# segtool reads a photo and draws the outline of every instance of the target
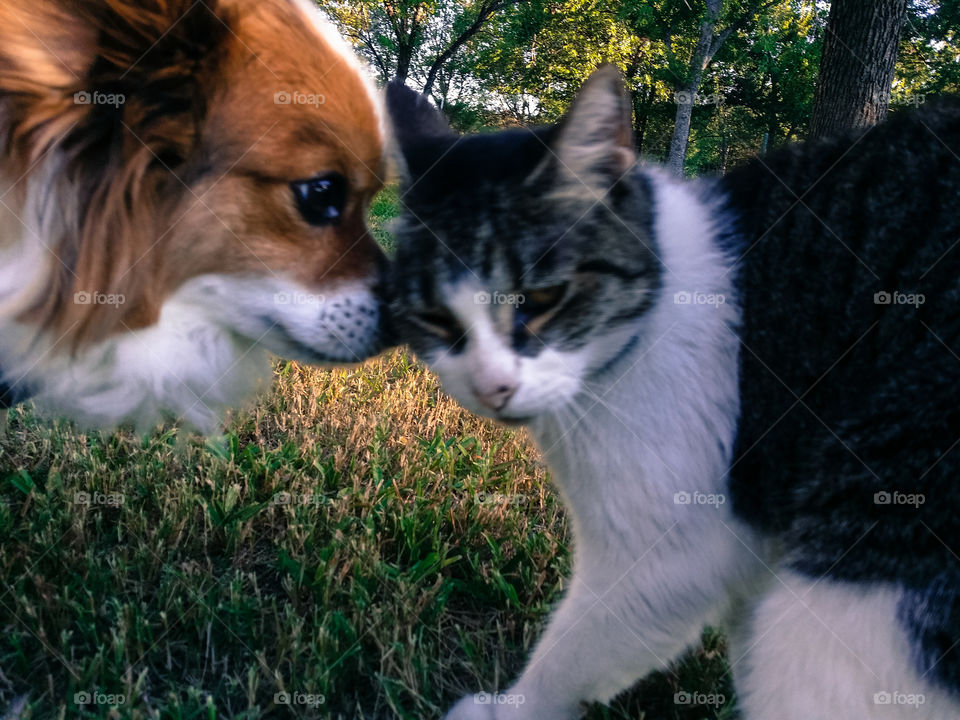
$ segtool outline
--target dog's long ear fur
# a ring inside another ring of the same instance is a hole
[[[212,0],[4,0],[0,10],[0,158],[14,178],[49,163],[56,164],[55,185],[47,190],[56,200],[43,211],[61,216],[39,218],[45,227],[57,227],[56,238],[42,237],[58,257],[46,298],[28,314],[28,320],[70,335],[74,346],[107,336],[117,328],[111,327],[110,314],[72,301],[76,292],[122,293],[131,304],[150,295],[149,262],[141,259],[155,238],[140,237],[162,211],[162,202],[183,192],[184,163],[198,155],[205,106],[229,37],[230,17]]]
[[[28,163],[64,136],[68,129],[82,118],[84,109],[74,104],[71,89],[79,86],[94,58],[97,36],[96,28],[82,23],[79,18],[58,4],[46,1],[14,0],[0,5],[0,145],[9,161],[18,159]]]

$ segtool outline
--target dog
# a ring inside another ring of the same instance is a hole
[[[377,286],[384,258],[364,222],[369,202],[382,185],[386,125],[376,89],[355,55],[306,0],[6,0],[0,7],[0,403],[10,404],[31,396],[40,408],[94,428],[130,424],[143,429],[171,416],[203,430],[217,426],[224,409],[244,401],[270,376],[270,353],[310,363],[357,363],[385,346],[383,302]]]

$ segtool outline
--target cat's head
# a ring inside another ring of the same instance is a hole
[[[508,422],[526,422],[569,406],[588,381],[610,367],[636,343],[638,320],[651,306],[660,284],[660,268],[653,246],[651,190],[643,174],[635,169],[629,107],[617,69],[606,65],[587,81],[566,118],[556,126],[465,136],[455,135],[439,112],[418,94],[396,83],[388,88],[388,105],[406,172],[402,198],[404,211],[396,230],[398,245],[392,278],[393,312],[400,337],[438,373],[446,390],[472,411]]]

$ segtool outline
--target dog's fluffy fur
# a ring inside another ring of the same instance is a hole
[[[208,429],[216,424],[222,408],[242,400],[267,372],[266,351],[310,361],[354,362],[380,350],[380,309],[375,287],[382,257],[363,220],[370,198],[381,186],[384,126],[374,90],[354,56],[304,0],[6,0],[0,8],[0,386],[8,400],[31,394],[42,406],[95,426],[129,422],[146,427],[168,414]],[[313,226],[299,209],[290,183],[332,174],[345,178],[346,196],[337,223]]]

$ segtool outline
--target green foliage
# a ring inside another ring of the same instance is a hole
[[[892,108],[896,110],[921,104],[930,96],[948,93],[960,93],[960,4],[949,0],[913,0],[909,7],[907,20],[902,38],[896,76],[893,89]]]
[[[633,96],[634,122],[638,150],[653,161],[666,161],[677,109],[675,91],[688,81],[691,56],[707,12],[705,1],[637,0],[514,0],[498,5],[476,33],[440,65],[430,93],[460,130],[553,122],[561,116],[580,85],[598,64],[610,61],[622,69]],[[731,31],[704,71],[693,114],[686,171],[691,174],[723,172],[758,152],[804,137],[811,110],[829,4],[821,0],[723,0],[717,20],[717,32]],[[422,87],[429,69],[453,38],[476,19],[485,2],[366,0],[320,0],[385,80],[394,76],[400,47],[396,38],[414,38],[409,83]],[[894,87],[893,111],[945,92],[960,92],[960,5],[946,0],[911,0]]]

